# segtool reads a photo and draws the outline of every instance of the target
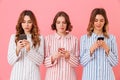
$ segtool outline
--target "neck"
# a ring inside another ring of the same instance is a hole
[[[31,33],[29,32],[25,32],[26,35]]]
[[[94,30],[93,32],[98,35],[100,35],[104,33],[102,31]]]
[[[66,32],[62,33],[57,32],[57,34],[59,34],[61,36],[65,36],[67,33]]]

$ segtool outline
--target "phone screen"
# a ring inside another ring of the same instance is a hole
[[[98,37],[97,41],[98,40],[104,40],[104,37]]]

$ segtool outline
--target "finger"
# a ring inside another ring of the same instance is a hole
[[[21,47],[24,47],[24,45],[21,45]]]
[[[23,39],[23,41],[28,41],[25,39]]]
[[[22,44],[25,46],[26,46],[26,44]]]
[[[28,43],[30,41],[27,40],[23,40]]]
[[[100,45],[100,43],[97,43],[96,46],[97,49]]]
[[[24,39],[23,44],[27,44],[25,45],[29,44],[29,41],[25,40]]]
[[[61,53],[59,50],[58,54],[55,55],[57,55],[62,54]]]
[[[62,54],[65,54],[65,51],[61,51]]]
[[[103,40],[101,40],[100,43],[102,46],[104,44]]]
[[[62,51],[60,50],[62,49],[58,48],[58,52]]]
[[[64,55],[65,54],[61,54],[62,58]]]
[[[62,48],[60,49],[64,51],[65,49],[66,48]]]

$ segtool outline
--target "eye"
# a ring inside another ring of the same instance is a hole
[[[61,23],[66,24],[66,22],[64,21]]]
[[[97,18],[96,20],[95,18],[94,22],[98,22]]]
[[[104,19],[101,19],[100,22],[104,22]]]
[[[60,24],[60,21],[56,21],[56,24]]]
[[[28,20],[28,23],[32,23],[31,19],[29,22]]]

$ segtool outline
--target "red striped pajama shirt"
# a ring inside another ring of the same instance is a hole
[[[63,37],[59,36],[56,32],[55,34],[46,36],[45,41],[45,63],[44,61],[46,68],[47,66],[46,74],[46,76],[45,80],[77,80],[76,75],[74,68],[78,66],[79,64],[79,54],[78,39],[76,37],[70,34],[67,34],[67,35]],[[69,60],[67,60],[63,57],[62,57],[58,60],[56,60],[52,65],[51,61],[51,57],[58,49],[59,48],[65,48],[65,50],[70,51],[70,56]]]

